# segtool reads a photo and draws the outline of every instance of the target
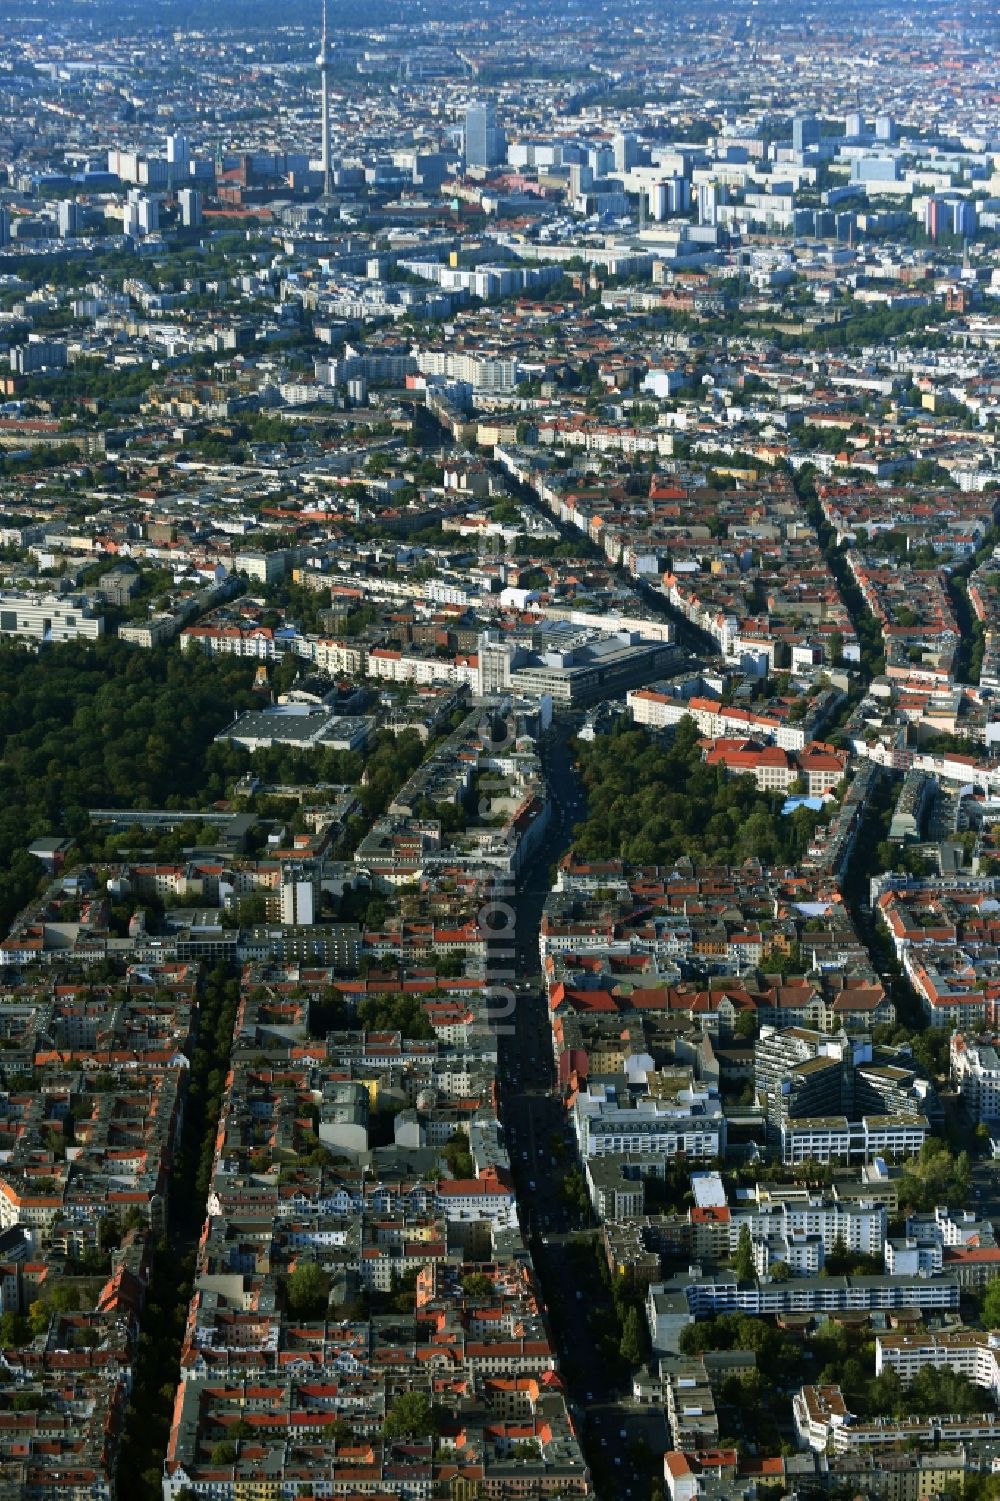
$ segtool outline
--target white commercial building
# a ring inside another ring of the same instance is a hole
[[[2,591],[0,595],[0,637],[20,636],[44,642],[61,642],[83,638],[96,639],[104,633],[104,616],[98,613],[92,601],[85,596],[65,594],[31,594]]]

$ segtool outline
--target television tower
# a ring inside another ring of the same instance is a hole
[[[321,160],[323,176],[323,194],[329,196],[332,192],[332,179],[330,159],[329,79],[329,59],[327,37],[327,2],[323,0],[323,15],[321,47],[316,62],[320,72],[321,88],[322,138]]]

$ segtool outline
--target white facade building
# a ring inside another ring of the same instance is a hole
[[[974,1038],[957,1031],[952,1036],[950,1046],[950,1067],[951,1077],[972,1119],[977,1122],[1000,1117],[1000,1058],[993,1040],[989,1038]]]
[[[31,594],[2,591],[0,595],[0,637],[21,636],[44,642],[61,642],[78,639],[96,639],[104,634],[104,618],[89,599],[81,595]]]

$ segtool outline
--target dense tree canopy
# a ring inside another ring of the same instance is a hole
[[[236,709],[251,704],[251,665],[235,659],[214,660],[200,653],[140,652],[111,639],[90,645],[79,643],[56,644],[38,653],[5,642],[0,648],[0,925],[4,925],[33,893],[42,869],[25,854],[28,843],[44,834],[81,835],[88,827],[88,810],[94,807],[199,806],[226,793],[223,779],[206,768],[205,750]]]
[[[905,1162],[899,1185],[899,1200],[901,1209],[929,1212],[937,1205],[946,1203],[962,1207],[968,1198],[971,1180],[971,1162],[967,1151],[962,1151],[955,1157],[944,1141],[936,1137],[930,1137],[923,1145],[918,1155]]]
[[[819,816],[804,807],[785,818],[781,813],[784,795],[759,793],[752,778],[730,776],[724,769],[705,766],[698,744],[699,733],[692,720],[684,719],[669,742],[655,738],[643,729],[625,728],[577,748],[588,799],[588,818],[574,834],[574,848],[582,858],[603,859],[617,856],[642,864],[667,863],[685,855],[697,862],[740,863],[751,856],[767,863],[796,863],[802,856]]]
[[[302,1262],[290,1275],[286,1284],[286,1300],[289,1313],[294,1317],[309,1319],[321,1318],[326,1312],[329,1297],[330,1279],[315,1262]]]
[[[438,1428],[433,1408],[429,1398],[424,1392],[413,1390],[403,1393],[395,1400],[387,1413],[383,1426],[383,1434],[388,1440],[421,1439],[433,1436]]]

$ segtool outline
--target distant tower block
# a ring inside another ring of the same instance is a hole
[[[329,60],[327,30],[327,0],[323,0],[323,13],[321,46],[316,62],[320,72],[321,90],[322,141],[321,162],[323,177],[323,194],[330,195],[332,191],[332,179],[330,155],[329,82]]]

